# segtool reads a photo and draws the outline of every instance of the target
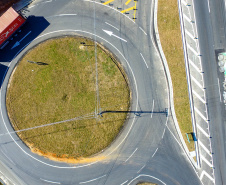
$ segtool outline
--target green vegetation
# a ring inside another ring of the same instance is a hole
[[[168,63],[172,80],[173,85],[175,110],[177,118],[182,134],[187,145],[189,150],[192,151],[194,150],[194,143],[193,141],[189,143],[187,140],[186,133],[192,133],[192,126],[190,110],[188,94],[188,89],[185,70],[185,66],[183,52],[182,42],[181,35],[179,18],[177,1],[173,0],[168,0],[167,2],[164,0],[158,0],[158,26],[161,42],[162,47]]]
[[[84,38],[66,37],[47,41],[39,45],[26,54],[17,67],[11,79],[8,87],[6,103],[9,116],[12,124],[15,130],[19,130],[36,126],[43,125],[82,116],[86,118],[58,124],[17,133],[19,136],[31,149],[37,149],[45,154],[50,153],[57,157],[77,158],[90,156],[101,151],[109,145],[114,139],[122,128],[127,115],[118,113],[105,114],[101,117],[96,118],[94,114],[96,105],[96,92],[95,51],[94,43],[90,40]],[[97,45],[98,77],[100,104],[102,110],[129,110],[130,94],[127,81],[122,74],[123,70],[110,53]],[[26,61],[42,62],[47,65],[39,65]]]

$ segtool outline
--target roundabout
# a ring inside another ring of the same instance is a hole
[[[10,50],[11,46],[5,48],[4,55],[9,57],[10,53],[13,58],[8,66],[8,71],[6,75],[0,91],[1,108],[0,132],[1,130],[1,148],[0,153],[7,166],[11,169],[9,177],[16,184],[113,184],[135,184],[136,180],[145,180],[160,184],[170,184],[190,182],[194,184],[200,184],[192,167],[188,165],[189,161],[184,155],[183,150],[178,143],[171,117],[167,117],[162,112],[166,108],[170,108],[168,97],[168,88],[164,70],[159,56],[155,46],[149,34],[147,35],[139,28],[139,24],[135,23],[120,12],[102,4],[91,1],[73,1],[69,0],[65,1],[55,0],[57,1],[41,1],[28,7],[29,12],[26,13],[26,16],[32,15],[38,17],[42,16],[49,22],[49,26],[39,34],[39,36],[32,37],[32,33],[39,30],[34,30],[30,21],[24,28],[25,33],[32,31],[28,38],[19,46],[14,50]],[[71,164],[51,160],[33,153],[18,137],[11,125],[6,110],[6,96],[7,86],[10,77],[14,69],[20,58],[26,54],[29,50],[38,44],[50,38],[62,37],[67,35],[74,36],[80,36],[95,40],[102,45],[114,55],[120,62],[127,76],[133,98],[129,108],[134,111],[149,111],[153,113],[136,115],[132,113],[128,114],[128,121],[123,130],[112,144],[100,154],[75,164]],[[151,34],[151,16],[148,20],[148,25],[145,31]],[[119,27],[119,31],[108,25],[110,24]],[[114,33],[110,35],[102,30],[107,30]],[[181,173],[185,167],[188,173]],[[42,22],[35,23],[41,25]]]

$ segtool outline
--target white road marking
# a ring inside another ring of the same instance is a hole
[[[205,175],[211,180],[214,182],[213,176],[212,178],[207,172],[203,170],[200,177],[200,179],[201,181],[204,175]]]
[[[192,24],[191,21],[191,19],[184,14],[183,15],[183,16],[186,20]]]
[[[201,147],[205,150],[207,154],[209,154],[210,157],[211,155],[211,153],[200,140],[198,142]]]
[[[208,4],[208,9],[210,13],[210,9],[209,0],[207,0]]]
[[[139,148],[136,148],[134,152],[129,156],[125,162],[127,162],[134,154],[137,150]]]
[[[193,60],[192,62],[189,58],[189,62],[200,74],[201,72],[201,71],[193,62]]]
[[[59,15],[55,15],[47,17],[45,18],[49,18],[63,16],[76,16],[78,14],[57,14]]]
[[[12,164],[16,165],[5,153],[1,150],[2,153]]]
[[[142,54],[140,53],[141,56],[143,60],[146,65],[147,69],[148,67],[148,66]]]
[[[191,78],[196,84],[197,85],[201,88],[199,89],[203,89],[201,90],[204,91],[204,89],[202,85],[191,75]]]
[[[145,166],[144,164],[139,171],[136,173],[140,173],[140,172]]]
[[[196,55],[198,56],[197,50],[196,52],[189,44],[188,45],[187,43],[188,48]]]
[[[187,6],[187,2],[184,1],[184,0],[180,1],[186,6]]]
[[[119,29],[107,22],[105,22],[105,23],[119,31]]]
[[[110,31],[102,29],[102,30],[110,36],[113,36],[125,42],[128,42],[126,40],[112,33],[114,32]]]
[[[162,135],[162,139],[164,137],[165,131],[165,127]]]
[[[16,42],[11,49],[11,50],[20,45],[20,41],[21,43],[31,32],[30,30],[21,40]]]
[[[194,105],[195,112],[197,112],[202,119],[204,119],[208,124],[207,119]]]
[[[123,185],[127,182],[129,181],[127,180],[120,185]]]
[[[201,101],[202,101],[202,103],[206,104],[206,101],[200,96],[199,95],[196,91],[193,90],[193,94]]]
[[[157,148],[152,156],[152,158],[153,158],[158,150],[158,148]]]
[[[185,29],[185,33],[191,38],[194,39],[195,37],[189,32]]]
[[[153,115],[154,105],[154,100],[153,98],[153,103],[152,108],[151,119]]]
[[[0,109],[1,115],[3,122],[4,125],[11,138],[14,142],[26,155],[39,162],[46,165],[51,167],[63,169],[78,168],[89,166],[97,163],[99,160],[96,161],[91,163],[79,166],[74,166],[70,167],[66,166],[57,166],[46,163],[36,158],[22,149],[22,148],[15,140],[9,132],[9,130],[6,125],[2,112],[2,109]],[[123,58],[126,62],[130,70],[134,80],[135,86],[136,96],[139,97],[139,94],[136,79],[133,71],[129,63],[125,57],[115,46],[105,39],[97,35],[96,36],[98,37],[113,47]],[[77,30],[68,29],[64,30],[59,30],[46,33],[34,39],[35,40],[36,40],[44,36],[55,33],[64,32],[79,32],[86,33],[92,35],[94,35],[93,33],[81,30]],[[111,155],[126,139],[130,132],[135,122],[135,116],[131,124],[128,131],[124,138],[121,141],[110,153],[105,156],[107,156]],[[28,46],[31,42],[30,42],[22,48],[21,49],[13,58],[14,59],[22,50]],[[138,108],[138,105],[139,99],[137,98],[135,111],[136,110],[137,112]],[[1,93],[0,94],[0,100],[1,98]],[[9,65],[10,66],[11,62]],[[133,20],[132,22],[134,22]],[[1,92],[1,88],[0,91]]]
[[[56,182],[47,180],[40,178],[42,180],[49,183],[58,184],[62,184],[60,182]]]
[[[144,34],[147,35],[147,33],[140,27],[139,27]]]
[[[202,160],[210,167],[213,167],[211,163],[202,155],[200,155]]]
[[[161,180],[153,176],[144,174],[141,174],[139,175],[130,181],[127,185],[129,185],[138,178],[143,176],[144,177],[150,177],[159,181],[164,185],[166,185],[166,183],[165,183]]]
[[[219,78],[218,79],[218,86],[220,99],[220,102],[222,102],[221,97],[220,87]]]
[[[208,137],[209,139],[210,135],[204,131],[202,127],[198,124],[197,123],[197,128],[207,137]]]
[[[100,179],[106,176],[107,175],[102,175],[104,176],[101,176],[97,178],[87,181],[83,182],[78,183],[80,184],[83,184],[95,181],[96,180]]]

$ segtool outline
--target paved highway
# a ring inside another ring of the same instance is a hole
[[[170,111],[168,117],[160,111],[170,108],[168,96],[168,87],[163,66],[155,46],[150,36],[153,29],[152,25],[153,17],[153,2],[148,0],[138,3],[137,7],[145,14],[139,13],[135,24],[131,19],[112,8],[92,1],[52,0],[54,1],[37,1],[29,6],[26,12],[26,16],[32,16],[24,27],[22,33],[13,41],[8,44],[0,54],[0,62],[9,67],[1,88],[0,95],[1,108],[0,125],[0,157],[5,167],[1,167],[10,181],[16,184],[120,184],[135,184],[140,180],[145,180],[160,184],[201,184],[200,180],[193,166],[185,153],[177,136],[174,123]],[[19,139],[15,134],[4,134],[13,131],[8,118],[5,105],[5,97],[9,78],[19,59],[30,49],[39,43],[47,39],[67,35],[78,35],[88,37],[94,39],[115,54],[126,71],[130,81],[130,87],[133,95],[132,110],[143,111],[159,111],[159,113],[151,114],[142,114],[138,116],[131,114],[123,131],[118,137],[113,144],[99,155],[100,159],[91,163],[81,164],[70,164],[55,162],[32,153]],[[31,31],[31,32],[26,38],[22,40],[19,46],[13,48],[14,44],[21,39]],[[114,34],[108,34],[104,30]],[[145,19],[141,18],[145,15]]]

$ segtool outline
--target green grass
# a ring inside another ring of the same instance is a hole
[[[158,26],[161,42],[162,47],[168,63],[173,85],[174,97],[174,103],[176,115],[182,134],[187,145],[189,150],[192,151],[194,150],[194,142],[189,143],[187,140],[186,133],[190,133],[193,132],[192,127],[190,108],[189,104],[188,91],[186,76],[184,59],[182,43],[181,35],[179,18],[177,0],[167,0],[167,4],[165,0],[158,0]]]
[[[72,121],[22,132],[17,133],[30,148],[40,150],[45,153],[49,152],[59,157],[63,156],[77,158],[90,156],[106,148],[115,138],[123,126],[124,122],[126,118],[126,114],[104,114],[102,118],[95,119],[93,115],[95,111],[96,104],[95,95],[96,95],[94,43],[84,38],[66,37],[47,41],[41,44],[26,54],[17,67],[14,74],[11,78],[10,86],[7,91],[7,109],[12,124],[15,130],[19,130],[32,127],[69,119],[85,115],[89,115],[91,119],[85,119],[76,121]],[[119,63],[115,64],[115,59],[107,52],[102,49],[98,45],[97,50],[98,72],[100,103],[102,110],[129,110],[130,95],[128,85],[121,72],[122,70]],[[48,65],[39,65],[27,62],[27,60],[38,62],[48,63]],[[85,42],[87,46],[82,46],[80,42]]]

